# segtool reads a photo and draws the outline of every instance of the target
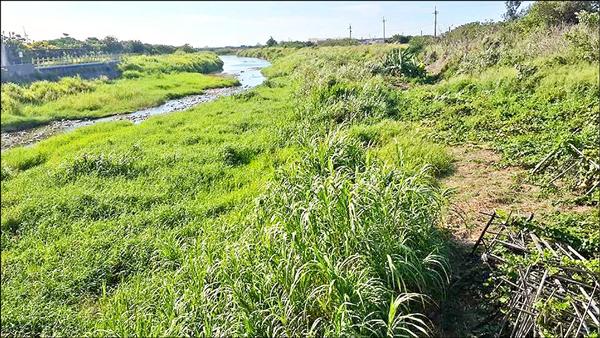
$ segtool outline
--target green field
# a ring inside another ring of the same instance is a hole
[[[255,89],[184,111],[155,117],[137,125],[125,121],[101,123],[51,138],[31,147],[10,149],[1,154],[2,335],[174,336],[191,335],[218,336],[408,336],[440,333],[433,315],[446,297],[457,265],[452,236],[444,226],[452,195],[441,182],[455,170],[449,148],[466,142],[489,146],[502,155],[503,163],[531,169],[551,148],[571,141],[598,162],[598,60],[585,60],[586,50],[571,42],[565,32],[545,27],[524,28],[527,18],[508,24],[460,26],[439,40],[415,39],[402,52],[399,45],[245,49],[243,55],[268,57],[273,65],[263,70],[268,81]],[[158,74],[150,60],[138,59],[140,77],[96,84],[93,91],[65,95],[40,105],[24,105],[23,109],[81,114],[85,107],[99,115],[115,110],[93,106],[93,97],[126,110],[145,100],[131,101],[122,96],[139,88],[155,88],[167,80],[187,86],[144,91],[147,102],[157,102],[169,95],[184,95],[184,91],[231,84],[229,80],[188,73]],[[597,264],[599,239],[592,220],[599,190],[592,195],[566,201],[555,191],[544,191],[546,198],[584,211],[540,216],[557,239],[566,239]],[[569,27],[571,33],[581,30],[595,37],[582,23]]]
[[[159,56],[135,56],[125,59],[122,64],[123,78],[112,80],[105,79],[93,80],[82,80],[78,78],[65,78],[57,82],[39,81],[27,86],[21,86],[13,84],[2,84],[2,101],[1,126],[3,131],[17,130],[62,119],[94,118],[134,111],[143,108],[158,105],[170,99],[201,93],[205,89],[233,86],[238,84],[237,79],[201,74],[220,70],[223,62],[213,53],[197,53],[195,54],[179,54]]]

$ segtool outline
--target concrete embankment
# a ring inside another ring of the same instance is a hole
[[[41,67],[35,67],[31,64],[12,65],[2,69],[1,78],[2,82],[26,83],[42,80],[56,80],[62,77],[77,76],[86,79],[96,78],[102,76],[106,76],[109,78],[117,78],[120,74],[118,67],[118,61],[109,61],[107,62],[101,62],[77,64],[61,65]]]

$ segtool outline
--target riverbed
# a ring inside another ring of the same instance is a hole
[[[123,114],[117,114],[106,117],[93,119],[65,120],[54,121],[46,125],[18,131],[1,133],[1,151],[17,146],[29,146],[49,137],[57,134],[71,131],[78,128],[101,122],[128,120],[136,124],[141,122],[155,115],[185,110],[200,104],[212,101],[220,97],[236,94],[257,86],[263,83],[265,79],[260,70],[270,65],[268,61],[256,58],[242,57],[234,55],[222,55],[221,59],[224,63],[222,72],[216,75],[229,76],[235,76],[240,81],[240,86],[204,90],[201,94],[186,96],[181,98],[170,100],[158,106],[142,109],[134,112]]]

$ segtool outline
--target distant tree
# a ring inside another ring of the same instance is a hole
[[[57,49],[57,47],[48,43],[48,41],[35,41],[31,43],[27,46],[31,49]]]
[[[125,44],[125,51],[129,53],[140,54],[144,53],[145,50],[144,45],[141,41],[137,40],[132,40],[134,41],[127,41]]]
[[[519,1],[509,0],[510,1],[505,1],[506,11],[504,15],[505,20],[510,21],[514,20],[518,18],[518,10],[522,2],[523,1]]]
[[[21,37],[21,35],[14,32],[10,32],[6,33],[3,31],[1,35],[1,40],[3,44],[8,45],[14,47],[24,47],[25,43],[25,38]]]
[[[124,50],[124,44],[115,37],[111,36],[106,36],[105,38],[101,40],[104,47],[103,46],[103,51],[107,53],[122,53]]]
[[[271,36],[267,41],[266,44],[268,47],[276,46],[277,45],[277,41]]]
[[[104,45],[98,38],[94,37],[88,37],[84,42],[84,48],[87,50],[96,52],[101,51],[103,50],[105,46]]]
[[[184,44],[184,45],[179,47],[176,51],[179,51],[187,53],[191,53],[195,52],[195,50],[192,46],[188,44]]]
[[[411,38],[410,36],[407,36],[396,34],[394,35],[393,35],[389,38],[386,39],[387,42],[404,44],[409,42]]]
[[[71,37],[70,38],[68,35],[57,39],[49,40],[47,40],[49,44],[56,46],[58,48],[64,49],[75,48],[81,48],[84,46],[84,42]]]

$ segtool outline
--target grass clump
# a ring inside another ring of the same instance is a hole
[[[130,72],[134,71],[146,74],[182,72],[201,73],[207,73],[216,72],[222,70],[223,65],[223,61],[214,53],[198,52],[200,53],[177,53],[161,55],[136,55],[126,57],[119,66],[122,71],[126,72]]]
[[[369,160],[359,144],[340,134],[330,134],[323,140],[312,142],[301,156],[302,160],[280,172],[271,190],[260,200],[257,224],[261,242],[251,246],[252,250],[239,257],[250,262],[255,269],[238,278],[250,281],[261,275],[269,277],[253,287],[253,292],[237,295],[244,306],[254,333],[264,332],[270,335],[402,335],[411,332],[428,332],[427,318],[418,312],[428,295],[438,294],[446,282],[443,236],[434,228],[443,202],[440,192],[431,186],[424,171],[412,174]]]

